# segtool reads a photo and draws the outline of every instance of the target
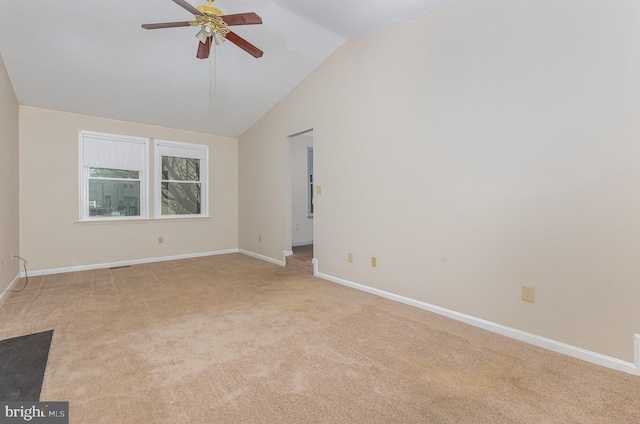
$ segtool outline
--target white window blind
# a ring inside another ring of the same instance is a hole
[[[145,159],[147,155],[147,139],[143,139],[82,131],[82,160],[85,167],[117,169],[142,171],[144,168]]]
[[[134,219],[148,218],[148,174],[149,140],[144,138],[86,131],[80,130],[79,136],[79,221]]]
[[[166,156],[187,158],[198,159],[204,162],[206,155],[206,146],[194,145],[183,143],[182,142],[178,148],[177,143],[173,142],[169,143],[170,142],[156,141],[156,148],[161,156]]]

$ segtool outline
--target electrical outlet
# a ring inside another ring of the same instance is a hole
[[[372,257],[371,260],[371,266],[373,267],[377,267],[377,261],[376,257]]]
[[[349,263],[353,262],[353,255],[350,251],[348,254],[348,262],[351,262]]]
[[[162,244],[163,242],[163,236],[158,236],[157,239],[158,244]]]
[[[535,287],[523,286],[522,289],[522,300],[530,302],[534,302]]]

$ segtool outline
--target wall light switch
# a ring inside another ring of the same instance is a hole
[[[158,236],[157,240],[158,242],[158,244],[162,244],[163,242],[163,236]]]
[[[2,260],[0,260],[0,271],[3,271],[4,267],[4,261]]]
[[[351,262],[349,263],[353,262],[353,255],[350,251],[350,253],[348,253],[348,262]]]
[[[372,257],[371,260],[371,266],[373,267],[377,267],[377,261],[376,257]]]
[[[316,185],[316,193],[317,195],[321,195],[322,193],[322,187],[318,185],[317,187]]]

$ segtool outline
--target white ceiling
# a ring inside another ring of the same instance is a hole
[[[32,2],[28,1],[0,0],[0,50],[20,104],[116,119],[230,136],[239,136],[300,82],[331,53],[348,39],[385,26],[459,4],[469,0],[218,0],[213,4],[226,14],[254,11],[263,18],[263,25],[233,26],[232,30],[264,51],[264,56],[258,60],[229,42],[212,49],[212,60],[196,60],[197,41],[194,27],[145,30],[139,25],[146,23],[192,20],[193,16],[170,0],[115,0],[103,1],[73,0]],[[206,0],[186,0],[195,7]]]

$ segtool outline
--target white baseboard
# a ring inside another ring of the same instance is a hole
[[[259,259],[276,264],[282,266],[286,266],[286,262],[283,260],[279,260],[275,259],[262,255],[252,252],[240,249],[239,252],[245,255]]]
[[[634,363],[628,362],[526,332],[423,302],[325,274],[318,272],[318,260],[313,258],[314,276],[339,284],[386,298],[431,312],[502,335],[559,353],[609,368],[635,375],[640,375],[640,334],[634,334],[635,348]],[[282,266],[286,265],[284,260],[280,261],[266,256],[239,249],[230,249],[218,251],[197,253],[117,262],[32,271],[28,272],[30,276],[45,275],[115,267],[182,259],[211,256],[234,253],[239,253]],[[6,290],[13,289],[20,277],[24,277],[24,273],[19,273],[8,286]],[[4,299],[8,292],[4,290],[0,295],[0,304]]]
[[[305,242],[300,242],[292,243],[292,247],[304,246],[309,245],[311,245],[315,242],[311,241],[307,241]]]
[[[287,256],[291,256],[293,255],[293,251],[291,250],[285,250],[283,251],[283,255],[286,259]]]
[[[169,256],[143,259],[132,260],[97,264],[86,265],[58,268],[33,271],[28,271],[28,276],[34,276],[55,274],[100,269],[126,266],[149,263],[166,261],[211,256],[234,253],[238,253],[239,249],[229,249],[227,250],[213,251]],[[24,278],[24,272],[20,274]]]
[[[16,275],[16,276],[7,287],[7,288],[0,293],[0,305],[2,302],[8,294],[8,290],[12,290],[16,289],[14,287],[21,277],[20,273]]]
[[[634,334],[635,342],[635,363],[628,362],[543,337],[482,319],[395,294],[318,272],[318,261],[314,258],[314,276],[339,284],[353,288],[412,306],[499,334],[562,354],[602,366],[635,375],[640,375],[640,334]]]
[[[635,341],[634,348],[635,346],[634,358],[636,370],[636,374],[640,376],[640,334],[634,334]]]

